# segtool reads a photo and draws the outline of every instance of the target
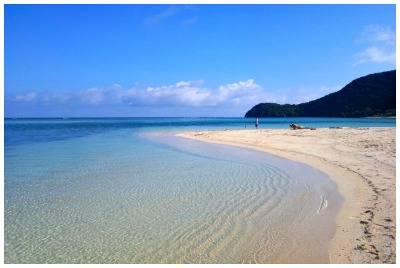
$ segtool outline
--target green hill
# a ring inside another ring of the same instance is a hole
[[[368,75],[354,80],[339,91],[309,102],[296,105],[286,104],[282,105],[274,103],[261,103],[255,106],[246,113],[245,117],[360,117],[383,116],[396,116],[396,70]]]

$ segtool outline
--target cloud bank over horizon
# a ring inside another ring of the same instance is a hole
[[[163,108],[173,107],[178,108],[183,111],[190,109],[215,109],[219,111],[223,111],[223,109],[235,108],[241,113],[235,116],[243,116],[245,112],[255,105],[261,102],[291,103],[295,104],[305,101],[309,101],[340,89],[339,87],[322,87],[318,89],[306,89],[304,88],[283,90],[279,93],[266,91],[252,79],[231,83],[219,86],[213,89],[206,87],[204,80],[192,81],[180,81],[174,84],[158,86],[148,86],[144,87],[136,86],[125,90],[120,84],[115,84],[105,87],[94,87],[84,90],[59,93],[32,91],[24,93],[14,94],[5,94],[5,116],[15,116],[13,113],[13,107],[23,107],[36,106],[44,109],[48,108],[73,106],[87,109],[91,107],[98,109],[102,107],[124,107],[124,109],[135,108],[145,109],[147,108],[153,112],[159,110],[158,117],[162,112]],[[204,115],[207,116],[215,116],[215,114]]]
[[[13,102],[31,102],[56,103],[60,104],[72,102],[78,102],[84,104],[94,105],[122,103],[129,106],[165,106],[188,107],[211,106],[235,106],[249,103],[254,101],[263,94],[261,87],[255,83],[253,79],[245,81],[241,81],[230,84],[223,85],[213,90],[203,86],[204,81],[181,81],[171,85],[166,85],[155,87],[150,86],[146,87],[133,87],[127,90],[123,89],[121,85],[116,84],[106,87],[95,87],[80,91],[75,91],[60,93],[39,92],[35,91],[22,94],[8,95],[7,100]]]

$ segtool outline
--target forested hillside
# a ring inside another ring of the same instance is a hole
[[[354,80],[339,91],[328,95],[316,100],[296,105],[286,104],[282,105],[274,103],[261,103],[255,106],[246,113],[245,117],[360,117],[383,116],[396,116],[396,70],[384,72],[368,75]]]

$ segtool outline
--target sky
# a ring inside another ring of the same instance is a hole
[[[355,79],[373,73],[396,69],[396,5],[373,5],[203,5],[199,4],[157,5],[19,5],[5,4],[4,9],[4,117],[161,117],[165,116],[192,117],[241,117],[256,104],[263,102],[296,104],[313,100],[339,90]]]

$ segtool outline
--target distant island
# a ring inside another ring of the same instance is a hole
[[[261,103],[255,106],[245,114],[245,117],[392,117],[396,116],[396,70],[367,75],[354,80],[339,91],[325,96],[316,100],[305,103],[297,104],[291,104]]]

